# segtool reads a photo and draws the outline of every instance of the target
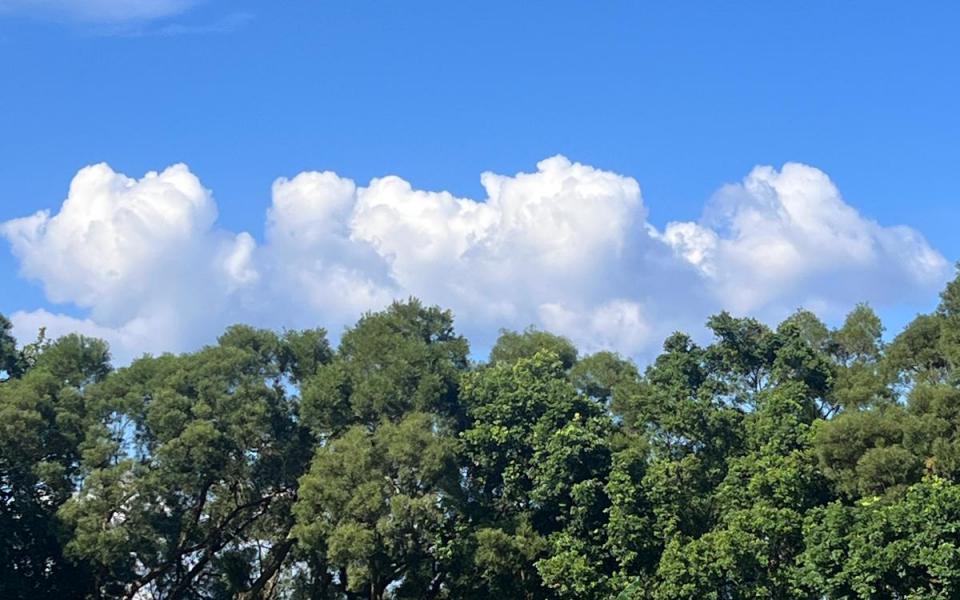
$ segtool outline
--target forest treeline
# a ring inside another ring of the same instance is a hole
[[[78,335],[17,345],[4,318],[0,327],[0,598],[583,599],[946,599],[960,596],[960,277],[948,285],[935,312],[919,316],[886,344],[880,319],[866,304],[855,307],[839,328],[829,329],[812,313],[800,310],[774,328],[722,312],[708,320],[713,340],[703,347],[681,332],[669,336],[656,360],[641,373],[631,361],[606,351],[582,357],[568,340],[541,331],[503,332],[486,362],[475,363],[449,312],[411,300],[363,316],[332,348],[323,330],[276,332],[234,325],[213,345],[194,353],[143,358],[114,370],[105,343]]]

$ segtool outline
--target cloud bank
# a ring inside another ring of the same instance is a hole
[[[721,308],[775,319],[802,305],[835,314],[864,299],[880,306],[930,297],[950,275],[950,265],[919,233],[905,226],[885,227],[862,216],[846,202],[826,173],[802,164],[755,168],[739,183],[724,186],[711,198],[698,222],[671,222],[662,231],[651,225],[639,183],[632,178],[554,156],[538,163],[535,171],[513,175],[481,174],[485,199],[460,198],[443,191],[418,190],[396,175],[377,178],[362,186],[333,172],[306,172],[274,182],[261,243],[248,233],[219,230],[214,196],[184,164],[135,180],[100,164],[79,170],[58,213],[44,211],[0,224],[25,277],[41,283],[50,302],[72,304],[86,313],[79,319],[42,310],[11,315],[21,339],[31,339],[42,324],[54,335],[75,330],[108,339],[121,362],[142,352],[180,351],[211,341],[224,326],[237,320],[272,327],[325,326],[335,334],[364,312],[411,295],[455,310],[460,328],[482,349],[499,327],[521,328],[531,324],[566,335],[588,351],[606,347],[644,359],[668,332],[678,329],[698,331],[707,315]]]

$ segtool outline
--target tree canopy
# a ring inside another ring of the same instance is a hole
[[[237,324],[208,347],[182,355],[146,356],[115,370],[105,343],[79,335],[17,343],[8,320],[0,316],[0,598],[254,599],[384,600],[393,599],[666,600],[960,598],[960,277],[948,285],[935,312],[919,316],[895,336],[884,338],[883,323],[868,305],[860,304],[834,329],[802,309],[775,326],[723,312],[706,321],[712,338],[700,344],[684,332],[673,333],[646,369],[611,351],[582,355],[568,339],[535,329],[502,332],[487,361],[474,362],[450,312],[411,299],[362,316],[332,347],[324,330],[272,332]]]

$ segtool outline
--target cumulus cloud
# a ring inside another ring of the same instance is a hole
[[[538,316],[543,328],[577,341],[581,349],[588,352],[607,349],[621,350],[629,354],[648,349],[656,342],[652,337],[655,326],[641,304],[626,299],[616,299],[584,312],[573,311],[560,304],[545,303],[539,307]]]
[[[660,238],[703,274],[704,281],[720,302],[738,312],[752,312],[785,303],[821,305],[849,304],[866,298],[881,303],[918,299],[914,294],[927,294],[941,284],[950,266],[916,231],[904,226],[884,227],[860,215],[854,208],[845,202],[836,186],[824,172],[804,164],[788,163],[779,171],[769,166],[756,167],[741,183],[724,186],[708,204],[701,222],[669,223]]]
[[[163,323],[151,322],[149,318],[135,319],[115,327],[101,325],[90,318],[77,318],[60,313],[51,313],[43,308],[31,311],[18,311],[9,316],[13,326],[13,335],[24,344],[35,340],[42,330],[45,339],[54,339],[73,333],[105,340],[109,343],[113,357],[119,364],[123,364],[152,348],[158,351],[173,349],[179,340],[164,337]]]
[[[561,332],[584,344],[616,347],[630,352],[645,344],[651,332],[649,307],[666,299],[650,297],[657,290],[643,281],[664,270],[657,262],[671,264],[677,285],[684,279],[668,247],[645,233],[646,211],[638,184],[634,179],[556,157],[539,162],[535,172],[507,176],[484,172],[480,180],[488,196],[482,200],[456,197],[450,193],[418,190],[397,176],[377,178],[362,187],[333,173],[305,173],[275,182],[268,220],[265,253],[274,272],[275,290],[299,288],[306,294],[287,293],[323,314],[353,319],[361,310],[382,306],[391,298],[413,295],[455,310],[461,328],[482,346],[490,342],[489,335],[502,326],[521,327],[534,323]],[[689,268],[685,279],[696,276]]]
[[[42,283],[47,298],[54,303],[69,303],[88,311],[89,318],[73,322],[62,316],[52,321],[48,312],[18,313],[20,323],[51,319],[50,328],[90,331],[96,326],[98,335],[120,342],[120,352],[182,350],[197,340],[190,334],[207,323],[215,327],[223,324],[225,317],[237,303],[233,296],[259,278],[253,265],[254,241],[248,233],[234,235],[214,230],[218,210],[211,194],[185,165],[175,165],[159,173],[150,171],[140,181],[117,173],[104,163],[81,169],[71,183],[68,194],[55,216],[46,211],[0,224],[0,233],[8,240],[24,277]]]
[[[607,265],[620,263],[627,254],[632,228],[646,217],[637,181],[555,157],[538,163],[536,172],[506,176],[484,173],[480,180],[488,195],[484,201],[456,198],[449,194],[416,190],[397,176],[373,180],[368,187],[359,189],[350,224],[352,240],[368,243],[389,267],[391,279],[402,288],[440,299],[443,303],[494,318],[531,320],[538,305],[606,295],[593,286],[604,286],[603,272]]]
[[[180,14],[198,4],[201,0],[0,0],[0,12],[9,12],[74,20],[93,23],[116,24],[143,22],[165,17],[169,17]]]
[[[587,350],[611,348],[643,359],[673,329],[698,330],[707,315],[721,307],[774,319],[803,304],[822,310],[842,310],[857,301],[902,302],[911,294],[932,294],[949,274],[949,265],[918,233],[905,227],[884,227],[859,215],[822,171],[800,164],[756,168],[740,183],[721,187],[698,222],[670,223],[661,232],[648,222],[648,209],[635,179],[556,156],[540,162],[534,172],[505,175],[483,173],[484,199],[459,198],[447,192],[419,190],[400,177],[386,176],[360,185],[333,172],[307,172],[275,181],[261,245],[247,232],[231,233],[216,229],[217,210],[212,195],[183,164],[134,180],[99,164],[79,171],[58,213],[42,212],[0,225],[26,277],[41,282],[51,302],[73,304],[87,312],[81,320],[40,310],[14,314],[19,333],[45,324],[57,333],[76,329],[111,340],[124,358],[145,350],[183,350],[211,340],[223,325],[235,319],[273,327],[327,326],[335,335],[361,313],[410,295],[454,309],[459,327],[482,349],[499,327],[521,328],[533,324],[568,336]]]

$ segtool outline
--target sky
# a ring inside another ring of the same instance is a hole
[[[960,173],[960,6],[953,2],[437,2],[185,0],[0,0],[0,312],[10,317],[21,340],[31,340],[42,325],[54,336],[74,330],[109,340],[119,363],[145,352],[184,351],[212,342],[228,323],[240,321],[269,328],[325,326],[334,338],[363,312],[412,295],[452,309],[479,354],[489,347],[499,328],[541,327],[569,336],[585,351],[607,348],[647,361],[667,333],[680,328],[702,337],[705,317],[723,308],[774,323],[799,307],[811,308],[835,325],[858,301],[870,302],[894,332],[918,312],[931,310],[959,255]]]

